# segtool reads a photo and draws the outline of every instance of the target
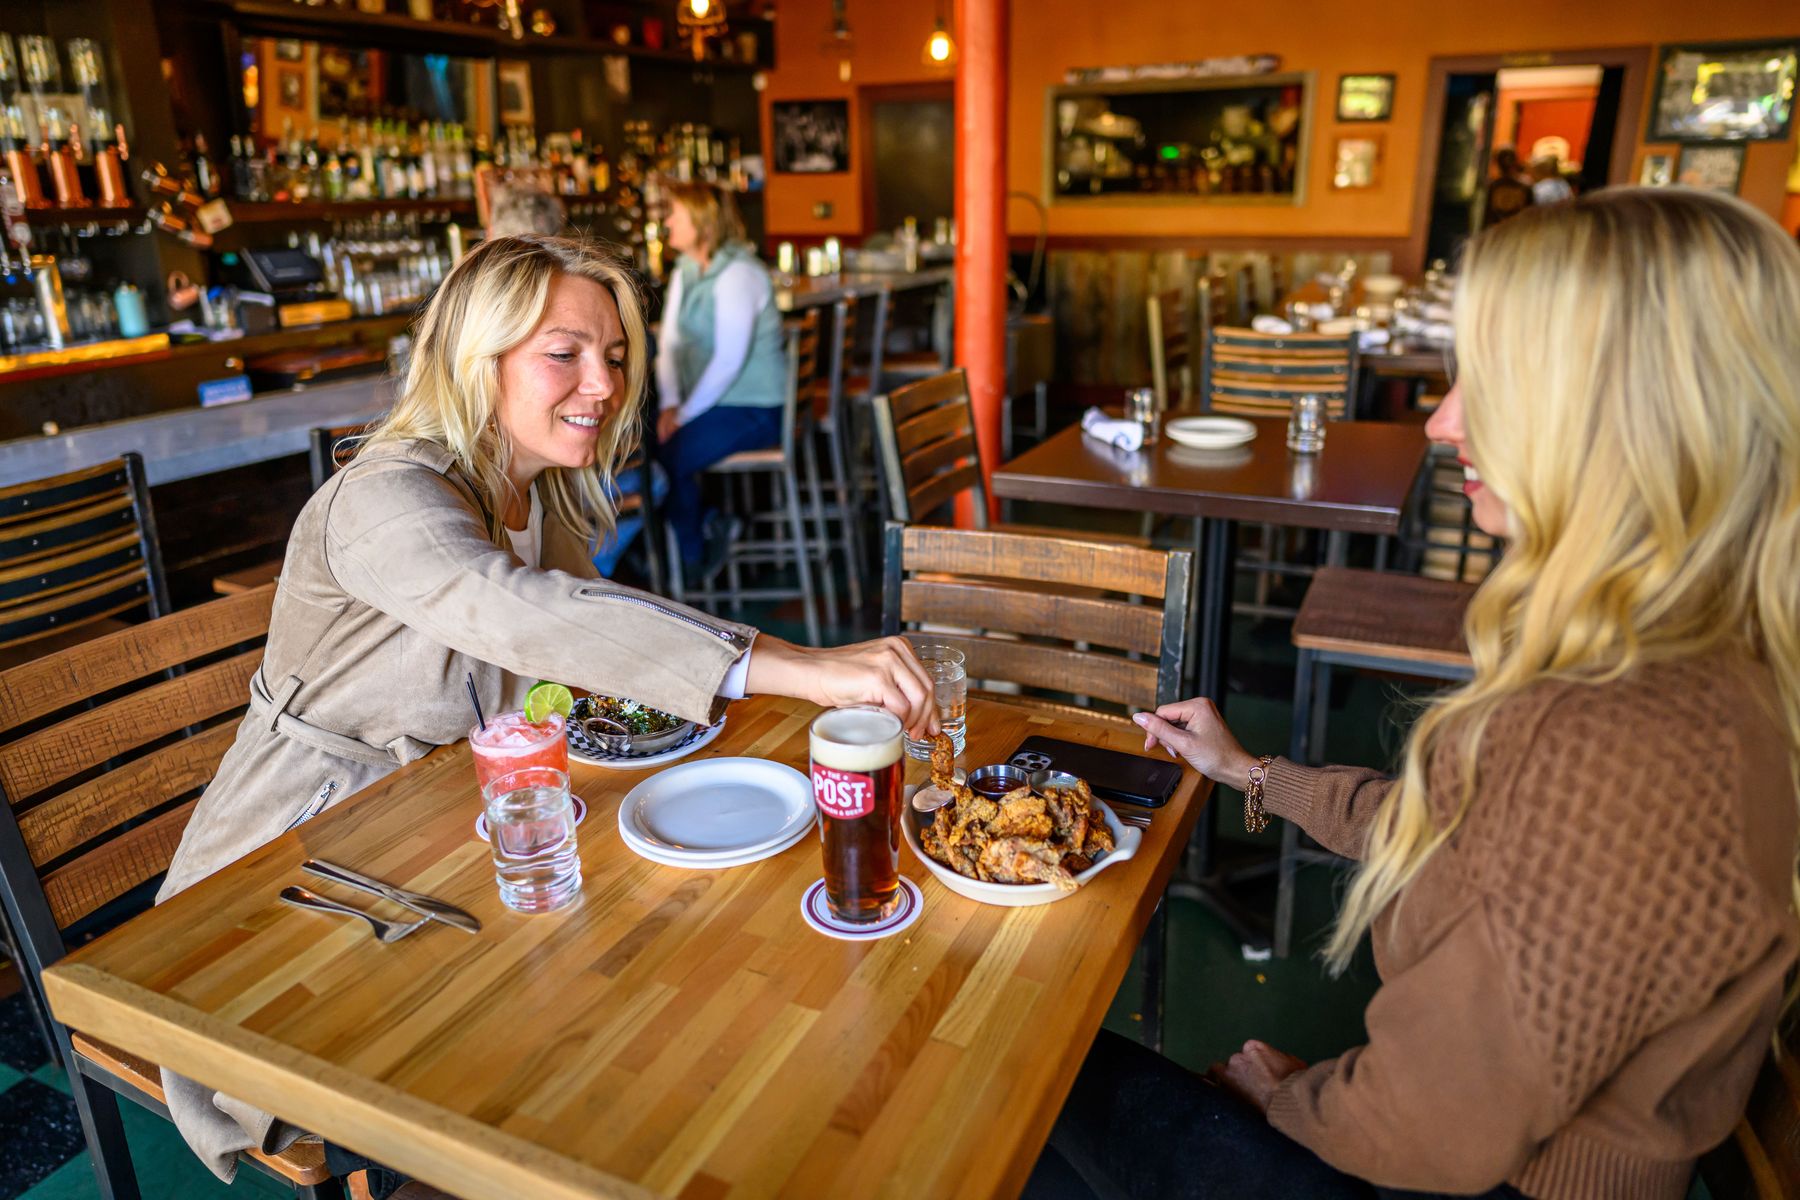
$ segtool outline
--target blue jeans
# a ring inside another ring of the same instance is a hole
[[[599,543],[593,557],[594,566],[602,577],[610,578],[620,561],[643,526],[642,512],[620,519],[613,531]],[[636,467],[616,475],[612,492],[615,503],[620,496],[638,493],[643,488],[642,471]],[[650,505],[661,505],[669,490],[668,477],[659,464],[650,463],[651,487]]]
[[[669,475],[670,491],[666,509],[684,564],[692,566],[703,561],[705,544],[701,483],[702,471],[735,453],[779,445],[783,407],[724,406],[716,406],[682,427],[658,449],[657,458]]]
[[[1377,1187],[1338,1171],[1270,1125],[1265,1118],[1233,1095],[1136,1042],[1103,1030],[1091,1047],[1069,1097],[1023,1193],[1024,1200],[1249,1200],[1437,1200],[1426,1194]],[[1502,1184],[1476,1200],[1525,1200],[1520,1192]]]

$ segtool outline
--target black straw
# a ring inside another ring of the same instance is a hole
[[[479,727],[485,732],[486,727],[485,720],[471,671],[467,676],[466,683],[468,694],[475,711]]]

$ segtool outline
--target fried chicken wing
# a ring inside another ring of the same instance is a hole
[[[1048,882],[1065,892],[1075,890],[1078,886],[1070,873],[1061,866],[1059,852],[1040,842],[1035,843],[1022,838],[995,838],[981,853],[976,869],[984,880],[1002,883],[1025,883]]]
[[[1045,798],[1031,792],[1029,788],[1020,788],[1006,794],[1001,800],[998,814],[990,823],[990,833],[994,839],[1017,837],[1040,842],[1049,841],[1053,828],[1052,818],[1047,814]]]
[[[930,757],[931,781],[940,788],[948,788],[953,780],[955,752],[953,740],[948,734],[940,732],[932,738]]]

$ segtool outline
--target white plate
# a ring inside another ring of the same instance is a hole
[[[1181,445],[1202,449],[1226,449],[1247,444],[1256,437],[1256,427],[1246,420],[1228,417],[1189,417],[1166,421],[1162,431]]]
[[[640,757],[610,756],[588,753],[579,748],[574,741],[570,740],[569,755],[571,760],[616,770],[640,770],[665,765],[679,760],[705,747],[717,738],[726,720],[722,719],[711,727],[696,730],[690,739],[661,753]]]
[[[719,870],[748,865],[779,855],[807,838],[809,827],[800,830],[788,841],[750,853],[723,857],[703,858],[665,855],[629,835],[621,837],[626,846],[641,857],[661,865],[688,870]]]
[[[661,856],[690,860],[714,860],[756,853],[788,842],[811,826],[815,812],[810,780],[790,766],[756,757],[716,758],[669,768],[637,784],[620,804],[618,821],[623,836]]]
[[[907,804],[902,815],[903,834],[915,857],[948,889],[969,899],[1000,906],[1021,907],[1053,902],[1077,893],[1062,891],[1053,884],[997,884],[969,878],[937,862],[923,851],[918,834],[918,814]],[[1134,856],[1142,841],[1142,830],[1123,824],[1105,803],[1096,799],[1093,804],[1103,813],[1115,841],[1115,850],[1105,853],[1088,868],[1075,876],[1078,885],[1084,885],[1102,870]]]

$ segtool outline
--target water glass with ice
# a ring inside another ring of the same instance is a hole
[[[503,903],[514,910],[527,913],[549,912],[572,902],[580,892],[581,880],[574,811],[566,772],[544,767],[532,767],[492,778],[482,788],[496,877]]]
[[[951,738],[957,755],[962,755],[966,743],[967,677],[963,651],[947,645],[932,643],[916,643],[914,649],[933,681],[940,729]],[[917,741],[907,737],[907,753],[914,759],[929,760],[931,751],[931,741]]]

